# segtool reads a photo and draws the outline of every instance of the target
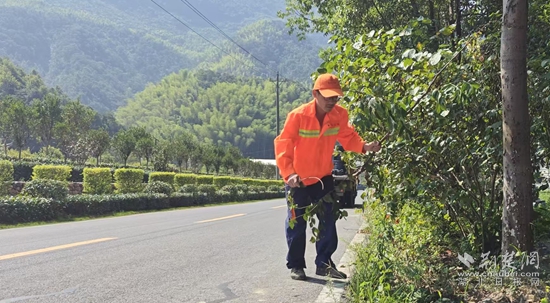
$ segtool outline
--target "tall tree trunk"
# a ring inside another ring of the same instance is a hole
[[[530,155],[530,118],[528,110],[527,77],[526,57],[527,53],[527,23],[528,7],[527,0],[503,0],[503,11],[501,45],[501,77],[503,108],[503,146],[504,150],[503,165],[504,180],[503,193],[502,252],[512,252],[515,246],[523,252],[530,252],[533,247],[533,238],[530,226],[533,216],[533,195],[532,191],[533,177]]]

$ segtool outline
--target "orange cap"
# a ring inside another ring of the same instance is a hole
[[[340,85],[339,80],[335,75],[327,73],[321,75],[316,79],[313,90],[319,90],[323,97],[328,97],[328,98],[336,96],[344,96]]]

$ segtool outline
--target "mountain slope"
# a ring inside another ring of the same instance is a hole
[[[218,0],[206,0],[190,2],[242,46],[266,63],[271,69],[266,68],[251,58],[246,58],[243,51],[222,36],[194,13],[181,1],[156,1],[212,42],[225,51],[219,50],[176,21],[150,1],[106,0],[75,1],[63,0],[26,0],[22,1],[4,0],[0,4],[0,57],[6,56],[29,72],[34,69],[41,75],[48,86],[59,86],[72,98],[81,97],[82,102],[99,111],[111,111],[121,106],[137,92],[143,90],[148,83],[157,82],[165,76],[181,69],[207,68],[236,75],[261,75],[274,77],[274,70],[281,70],[286,77],[304,80],[318,65],[317,51],[320,45],[311,41],[301,42],[287,35],[282,21],[268,22],[260,19],[271,16],[275,19],[276,11],[284,6],[284,2],[241,0],[226,1]]]
[[[227,142],[239,148],[245,156],[260,158],[273,158],[273,143],[276,127],[276,90],[274,81],[258,79],[242,79],[219,74],[209,71],[181,71],[166,77],[158,83],[148,86],[144,91],[139,93],[124,106],[116,110],[116,119],[124,126],[142,126],[159,138],[170,139],[185,131],[194,133],[200,140],[223,144]],[[309,101],[311,91],[305,89],[304,85],[286,82],[281,84],[280,93],[280,127],[282,127],[287,113],[299,104]]]

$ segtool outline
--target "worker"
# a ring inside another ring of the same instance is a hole
[[[294,109],[288,113],[283,129],[274,140],[274,144],[276,164],[285,183],[285,187],[288,207],[288,215],[285,222],[288,251],[286,258],[286,266],[291,272],[291,278],[297,280],[307,280],[305,272],[306,223],[303,217],[306,207],[312,203],[322,203],[324,208],[322,218],[318,218],[323,227],[319,234],[319,239],[316,243],[316,251],[317,255],[315,261],[317,275],[341,279],[347,279],[345,273],[337,270],[331,256],[337,250],[338,241],[336,227],[336,217],[333,212],[332,203],[321,202],[324,197],[334,191],[334,184],[331,172],[333,168],[332,156],[336,140],[347,150],[358,153],[377,152],[381,149],[379,142],[373,142],[369,143],[362,139],[350,123],[347,110],[337,104],[343,94],[339,80],[336,76],[328,73],[320,75],[316,80],[312,92],[313,100]],[[292,191],[292,201],[296,207],[292,209],[289,197]],[[288,223],[292,220],[296,220],[294,226]]]

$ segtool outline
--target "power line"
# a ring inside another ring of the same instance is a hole
[[[249,51],[240,45],[229,36],[209,19],[196,8],[187,0],[179,0],[186,5],[198,15],[205,21],[234,44],[236,45],[246,53],[259,62],[269,69],[268,65],[249,52]]]
[[[194,30],[188,25],[177,17],[175,16],[159,4],[155,1],[153,0],[149,0],[152,2],[164,11],[175,19],[180,23],[193,32],[202,38],[215,47],[229,55],[231,55],[225,51],[206,38],[204,37]]]
[[[232,54],[224,50],[220,47],[215,44],[194,30],[188,25],[180,19],[166,9],[155,1],[156,0],[149,0],[152,2],[180,23],[206,41],[221,51],[239,61],[241,61],[244,63],[250,63],[245,61],[238,57],[233,56]],[[258,67],[253,64],[253,67],[258,68]]]

